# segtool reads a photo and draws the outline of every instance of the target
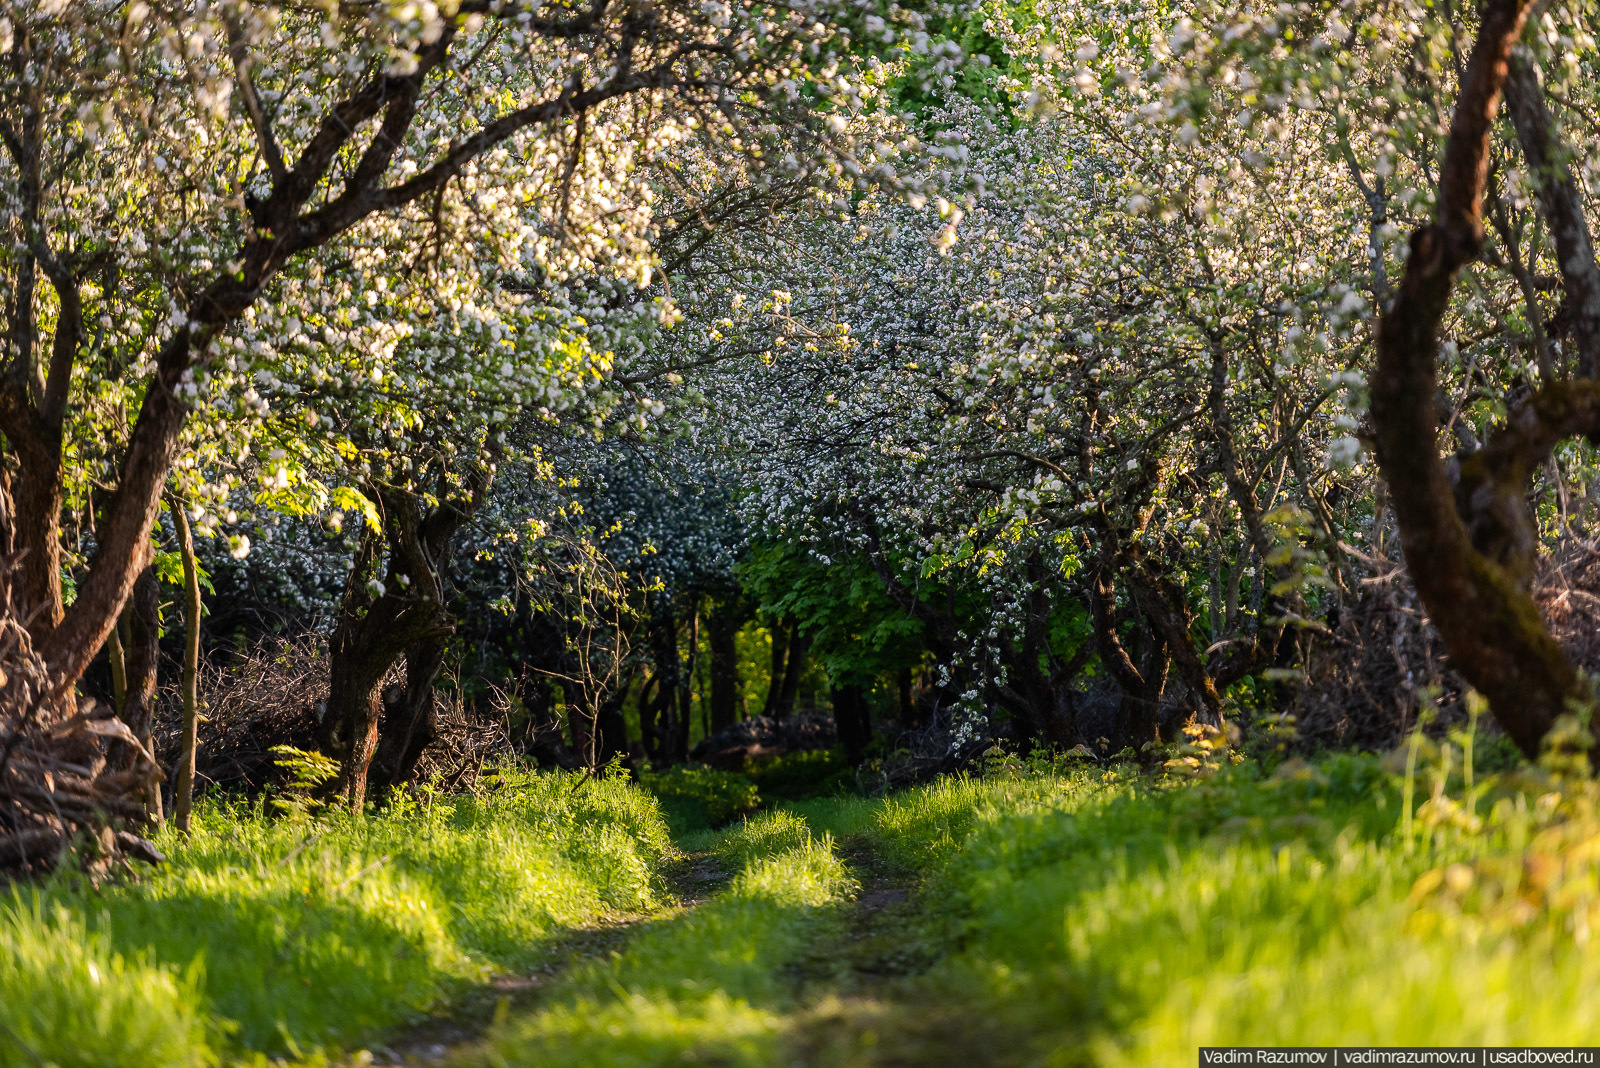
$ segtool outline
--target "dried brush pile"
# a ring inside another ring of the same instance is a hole
[[[1429,733],[1441,733],[1466,721],[1465,684],[1448,666],[1442,642],[1429,624],[1403,563],[1386,557],[1363,557],[1362,595],[1342,617],[1332,639],[1312,642],[1305,658],[1306,680],[1288,710],[1296,719],[1297,744],[1306,749],[1351,748],[1384,751],[1393,748],[1416,724],[1419,709],[1432,706],[1436,711]],[[1556,552],[1542,559],[1532,590],[1555,637],[1575,664],[1590,672],[1600,672],[1600,543],[1569,538]]]
[[[40,874],[53,869],[72,854],[91,878],[127,864],[129,857],[155,863],[164,858],[139,832],[147,822],[147,805],[163,776],[157,762],[130,729],[104,706],[89,700],[52,700],[45,665],[34,652],[28,632],[15,617],[0,585],[0,689],[0,872],[11,876]]]
[[[1543,560],[1534,580],[1533,592],[1542,609],[1553,635],[1576,665],[1592,673],[1600,673],[1600,542],[1573,539],[1564,544],[1559,551]]]
[[[290,638],[271,639],[229,656],[225,662],[203,657],[196,686],[202,718],[199,725],[196,768],[197,787],[252,791],[284,778],[271,748],[283,745],[316,750],[329,678],[328,659],[319,635],[305,634]],[[174,687],[164,691],[153,729],[156,752],[169,764],[177,759],[182,743],[181,699]]]
[[[280,766],[274,747],[287,746],[314,752],[322,749],[330,668],[325,636],[313,631],[287,637],[271,638],[223,657],[202,659],[197,687],[202,717],[197,748],[197,789],[253,792],[284,784],[291,774]],[[416,773],[421,781],[438,780],[448,788],[468,787],[484,764],[492,763],[511,748],[504,717],[492,703],[483,716],[475,716],[453,692],[437,695],[438,735],[424,752]],[[175,690],[164,691],[154,728],[156,754],[170,765],[178,757],[182,735],[181,702]],[[374,781],[387,781],[404,727],[387,713],[380,722],[380,746],[374,764]],[[397,693],[405,668],[401,661],[387,678],[388,690]]]
[[[508,758],[516,752],[506,705],[493,694],[476,709],[462,701],[459,687],[440,687],[435,695],[437,719],[436,737],[423,752],[415,771],[415,782],[434,782],[447,791],[469,790],[474,788],[482,771]],[[404,729],[402,724],[391,725],[388,702],[380,725],[380,745],[374,764],[385,779],[391,779]]]
[[[1416,724],[1419,710],[1430,705],[1437,709],[1436,731],[1465,721],[1464,684],[1446,665],[1443,645],[1429,624],[1403,564],[1383,556],[1362,557],[1366,575],[1360,578],[1361,595],[1343,612],[1331,636],[1318,636],[1307,643],[1304,663],[1305,681],[1286,710],[1294,717],[1298,747],[1308,750],[1351,748],[1382,752],[1393,748]]]

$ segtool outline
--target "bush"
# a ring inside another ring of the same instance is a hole
[[[822,750],[805,750],[774,756],[756,758],[750,762],[747,772],[764,798],[795,800],[847,791],[855,785],[854,771],[849,765],[841,748]]]
[[[642,784],[660,800],[663,811],[674,832],[681,834],[698,829],[721,826],[740,815],[754,810],[761,804],[757,785],[747,775],[693,765],[675,765],[664,771],[644,771],[640,777]]]

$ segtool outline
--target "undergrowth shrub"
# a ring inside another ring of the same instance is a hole
[[[696,765],[675,765],[664,771],[645,771],[640,776],[641,783],[660,800],[662,809],[673,830],[680,833],[705,828],[719,827],[738,816],[756,809],[761,801],[757,785],[747,775]]]
[[[846,792],[855,785],[854,769],[839,746],[830,749],[802,750],[789,753],[754,758],[748,763],[747,772],[764,798],[791,800]]]
[[[604,913],[655,909],[665,898],[657,869],[673,849],[656,799],[626,780],[504,769],[476,796],[395,795],[387,809],[366,816],[297,810],[276,819],[261,803],[208,803],[197,808],[190,837],[165,836],[160,842],[170,859],[143,880],[92,894],[65,877],[41,889],[46,914],[70,913],[65,942],[137,962],[192,1018],[220,1020],[220,1028],[193,1048],[231,1055],[345,1049],[433,1005],[460,985],[483,979],[490,969],[529,962],[553,933]],[[65,999],[48,1010],[40,1025],[64,1028],[90,1010]],[[86,1027],[85,1046],[113,1048],[116,1031]],[[20,966],[23,955],[10,941],[0,944],[0,971]],[[138,1061],[110,1057],[75,1061],[82,1064],[187,1063],[181,1058]],[[21,917],[15,927],[45,938],[46,921]]]

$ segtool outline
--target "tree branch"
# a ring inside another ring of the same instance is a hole
[[[1578,375],[1591,379],[1600,374],[1600,270],[1581,198],[1566,160],[1569,153],[1561,143],[1536,75],[1527,60],[1521,55],[1512,57],[1506,84],[1507,106],[1527,164],[1538,183],[1536,189],[1539,204],[1552,234],[1563,284],[1572,312],[1572,328],[1578,351]]]

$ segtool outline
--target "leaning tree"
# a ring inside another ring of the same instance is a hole
[[[1261,6],[1186,22],[1172,38],[1173,74],[1154,104],[1203,144],[1215,130],[1210,98],[1219,91],[1245,94],[1261,119],[1288,130],[1304,119],[1331,123],[1330,152],[1344,151],[1353,189],[1370,205],[1370,238],[1357,258],[1367,260],[1378,309],[1371,342],[1370,419],[1363,433],[1380,466],[1412,579],[1456,671],[1487,697],[1495,716],[1525,753],[1534,754],[1558,717],[1593,695],[1553,636],[1530,589],[1553,528],[1539,512],[1552,459],[1573,438],[1600,443],[1600,274],[1588,220],[1596,161],[1594,4],[1498,1],[1470,9],[1384,3]],[[1398,224],[1414,223],[1408,243],[1398,244]]]

